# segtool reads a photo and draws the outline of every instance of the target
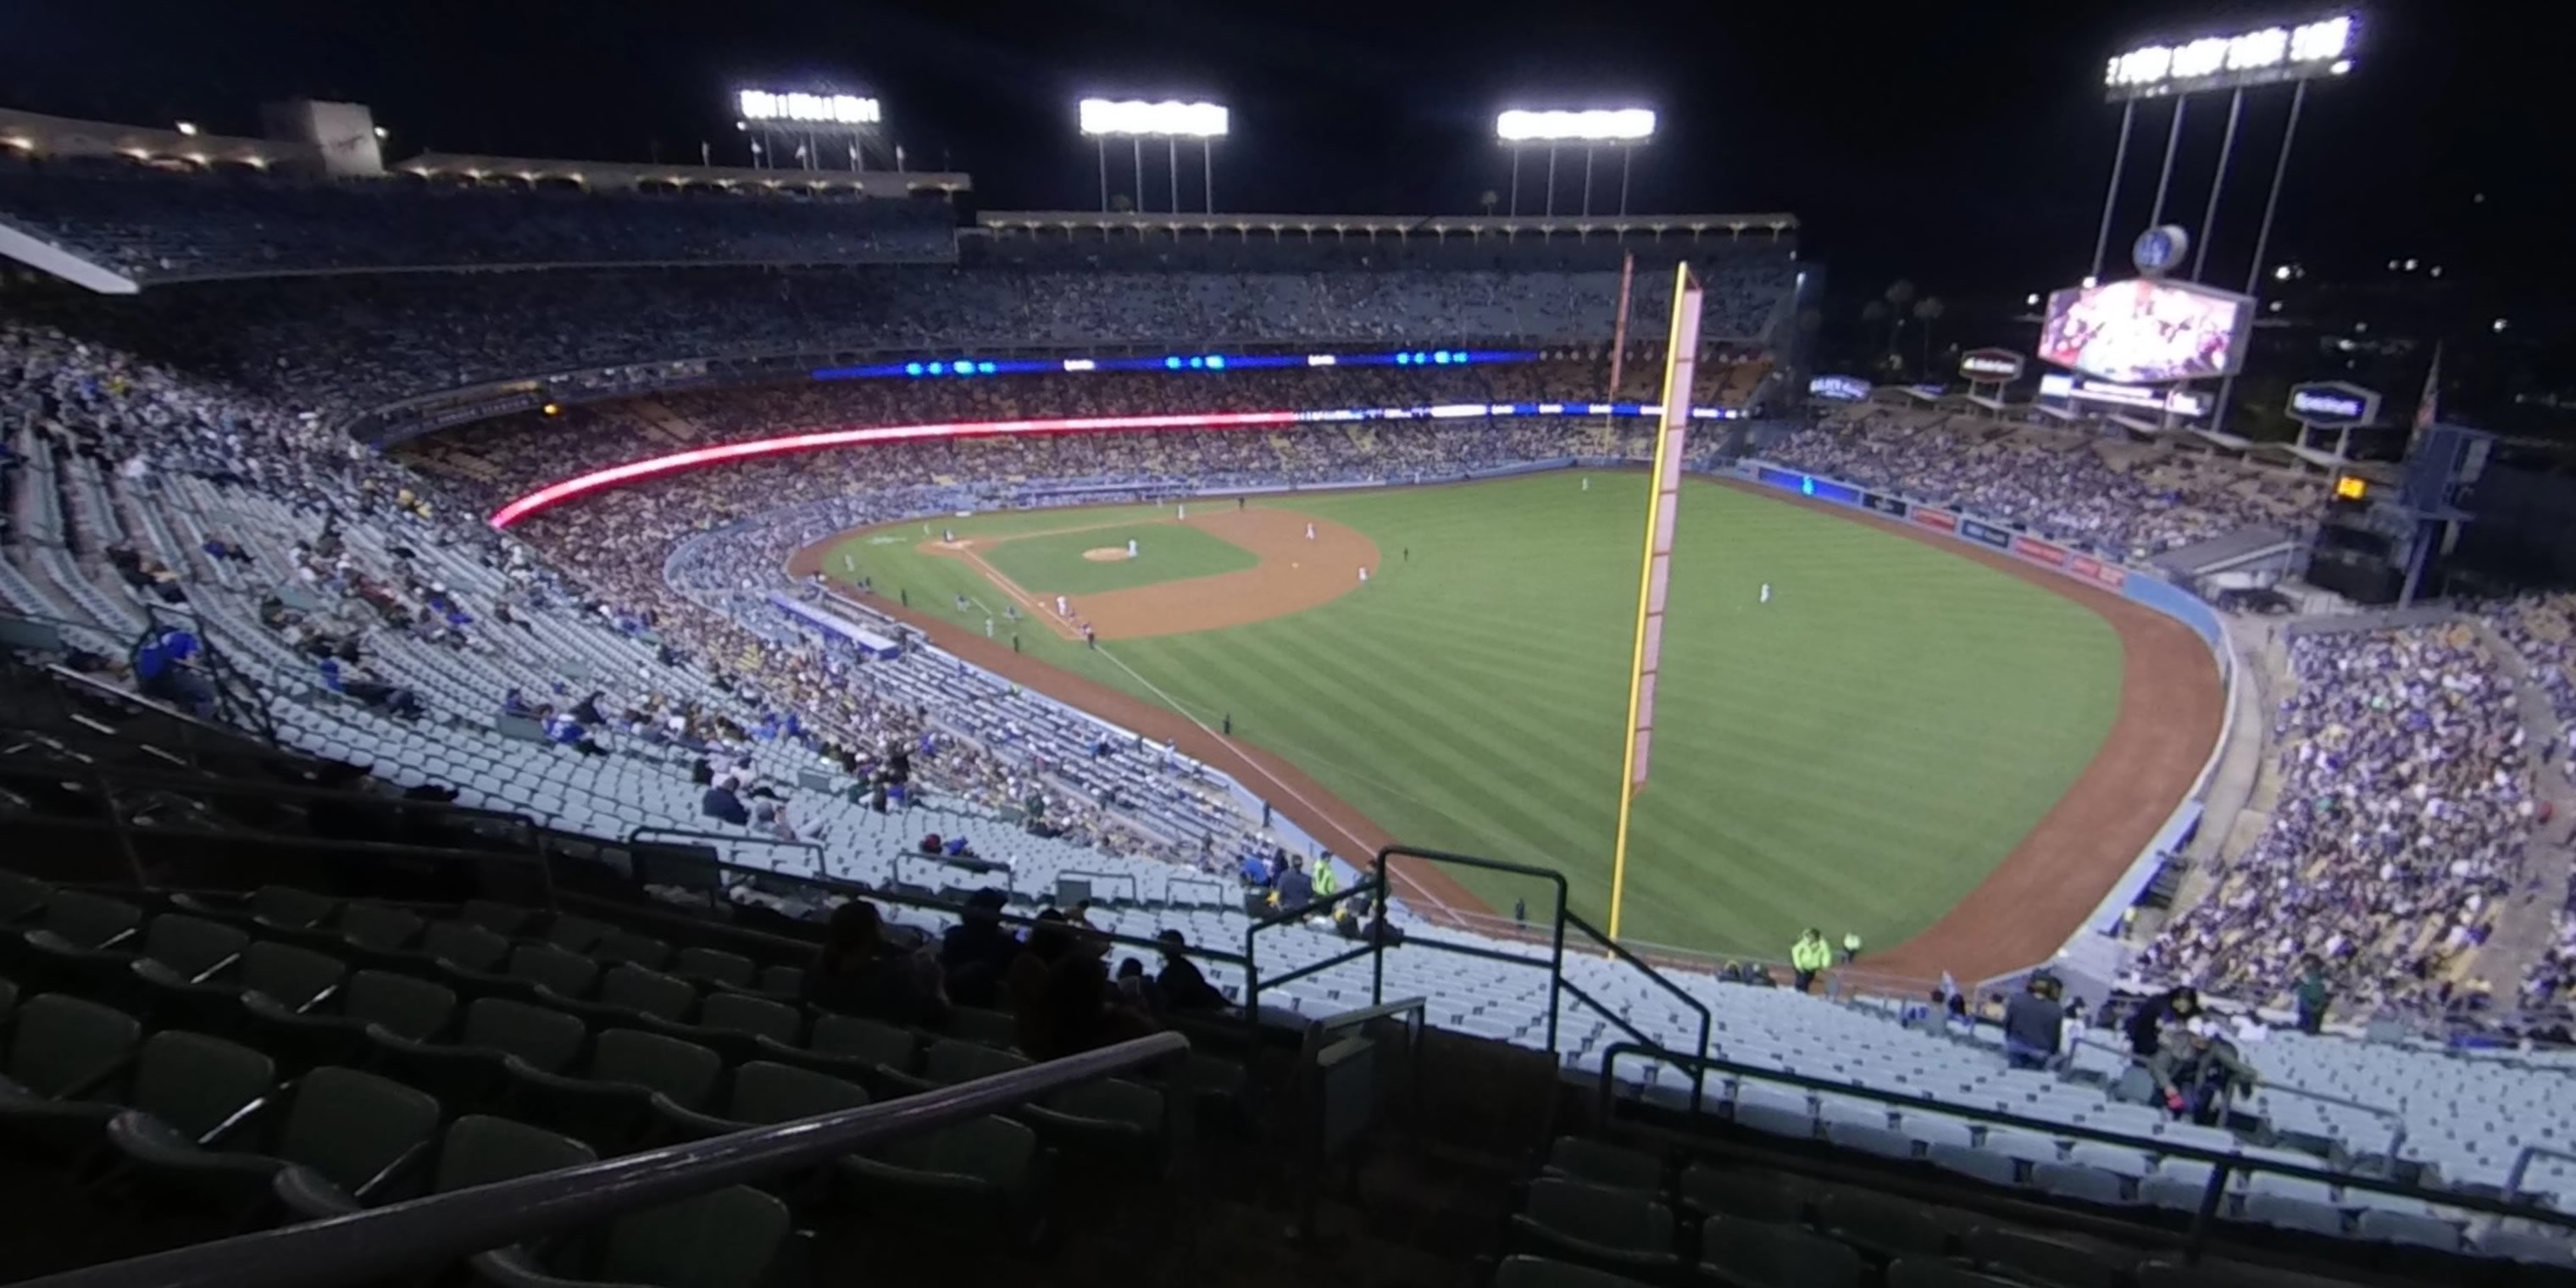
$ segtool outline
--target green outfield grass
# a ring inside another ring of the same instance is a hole
[[[1090,528],[1088,516],[1058,513],[1058,523],[1074,521],[1087,525],[1082,530],[1016,537],[977,549],[996,569],[1028,591],[1044,595],[1081,595],[1252,569],[1259,561],[1251,552],[1197,528],[1181,524],[1135,524]],[[1104,548],[1124,549],[1130,540],[1137,541],[1137,559],[1098,562],[1084,557],[1088,550]]]
[[[1634,818],[1625,935],[1636,940],[1777,958],[1806,924],[1889,946],[1927,925],[1968,893],[2064,793],[2109,732],[2123,663],[2117,634],[2096,614],[2042,588],[1941,549],[1777,500],[1693,480],[1681,499],[1653,776]],[[1553,867],[1569,876],[1579,911],[1605,909],[1645,485],[1640,474],[1594,476],[1591,491],[1563,473],[1457,487],[1282,498],[1270,503],[1350,525],[1377,542],[1386,563],[1372,585],[1309,613],[1221,631],[1119,642],[1094,654],[1033,628],[1022,635],[1029,654],[1190,712],[1290,758],[1350,804],[1407,842]],[[855,536],[826,561],[851,555],[882,592],[979,628],[998,598],[965,564],[915,553],[907,527],[891,542]],[[1061,512],[944,520],[964,537],[1064,527]],[[1534,887],[1466,873],[1467,884],[1503,910]],[[1160,512],[1134,507],[1078,512],[1101,524]],[[965,615],[949,611],[958,593],[980,599]]]

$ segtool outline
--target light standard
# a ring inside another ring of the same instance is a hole
[[[1635,148],[1650,139],[1656,127],[1656,113],[1648,108],[1569,111],[1510,109],[1497,114],[1496,137],[1512,150],[1511,211],[1516,217],[1521,151],[1530,144],[1546,145],[1549,177],[1542,211],[1552,218],[1558,147],[1565,144],[1581,144],[1584,155],[1584,181],[1580,210],[1588,217],[1592,195],[1595,151],[1602,144],[1620,148],[1621,166],[1618,212],[1623,218],[1627,213],[1630,173]]]
[[[1142,212],[1144,181],[1142,143],[1148,137],[1162,137],[1167,143],[1167,190],[1170,213],[1179,214],[1178,180],[1179,140],[1197,139],[1202,147],[1203,210],[1213,213],[1213,140],[1229,134],[1229,109],[1209,102],[1113,100],[1084,98],[1078,105],[1080,131],[1096,140],[1102,212],[1110,208],[1107,142],[1111,137],[1129,137],[1137,187],[1137,207]]]

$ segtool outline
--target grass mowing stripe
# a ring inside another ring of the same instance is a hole
[[[1637,809],[1626,929],[1634,938],[1777,957],[1799,928],[1854,929],[1874,944],[1893,943],[1935,919],[1974,886],[2065,790],[2109,730],[2122,663],[2108,624],[2065,599],[1950,552],[1765,497],[1688,481],[1678,521],[1654,776]],[[1266,498],[1256,503],[1346,524],[1371,538],[1385,556],[1366,594],[1354,594],[1295,617],[1182,637],[1119,641],[1115,654],[1205,721],[1232,714],[1239,734],[1292,760],[1388,831],[1416,842],[1560,866],[1587,913],[1606,900],[1644,480],[1633,474],[1595,476],[1587,493],[1565,472],[1453,487]],[[978,516],[953,525],[962,537],[995,536],[1169,516],[1164,506]],[[1140,695],[1139,683],[1074,644],[1031,638],[1037,656]],[[891,594],[907,564],[951,562],[862,546],[862,562],[884,562],[879,591]],[[959,584],[935,568],[905,569],[945,607]],[[1510,884],[1467,878],[1508,908]]]

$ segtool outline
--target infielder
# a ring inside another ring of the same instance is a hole
[[[1060,617],[1069,617],[1069,605],[1066,596],[1059,594],[1055,600],[1057,611]]]

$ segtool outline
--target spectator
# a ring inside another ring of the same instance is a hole
[[[2024,990],[2007,1001],[2003,1016],[2004,1044],[2009,1066],[2016,1069],[2046,1069],[2059,1061],[2066,1011],[2055,998],[2056,981],[2044,973],[2034,973],[2025,981]]]
[[[927,949],[903,951],[886,942],[880,911],[866,900],[851,900],[833,911],[826,938],[804,980],[804,1001],[821,1009],[909,1026],[935,1027],[944,1022],[949,1008],[938,959]]]
[[[2163,1048],[2166,1030],[2188,1024],[2200,1012],[2197,992],[2189,987],[2175,987],[2160,996],[2140,1003],[2128,1019],[2124,1029],[2132,1055],[2142,1060],[2151,1059]]]
[[[968,896],[958,923],[944,932],[939,959],[950,984],[951,993],[961,1004],[992,1007],[1003,977],[1021,951],[1021,942],[1000,919],[1007,897],[998,889],[982,889]]]
[[[2332,995],[2322,960],[2313,953],[2302,956],[2300,974],[2291,987],[2297,1018],[2297,1026],[2301,1032],[2313,1035],[2320,1032]]]
[[[213,685],[191,665],[200,648],[196,635],[182,628],[167,628],[152,635],[135,650],[131,665],[143,694],[187,711],[203,720],[213,715],[216,695]]]
[[[701,812],[703,816],[738,826],[748,825],[750,821],[749,811],[733,789],[733,780],[729,777],[712,784],[702,797]]]
[[[1186,941],[1181,931],[1166,928],[1157,937],[1163,945],[1163,965],[1157,977],[1157,984],[1165,1008],[1176,1013],[1225,1010],[1229,1004],[1224,995],[1209,982],[1194,961],[1185,954]]]
[[[1292,857],[1286,870],[1278,876],[1275,887],[1276,903],[1281,910],[1291,912],[1300,911],[1313,901],[1313,882],[1305,870],[1302,857]]]

